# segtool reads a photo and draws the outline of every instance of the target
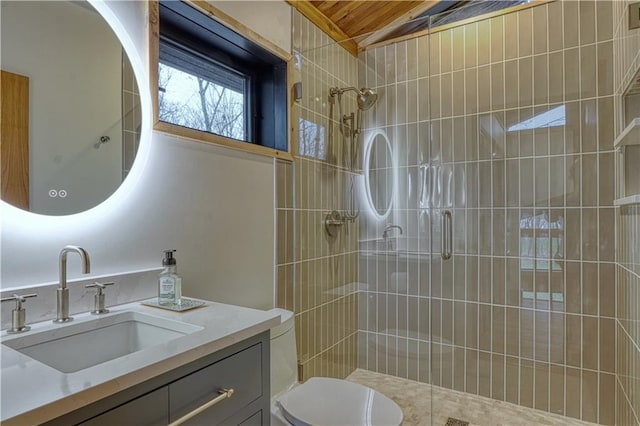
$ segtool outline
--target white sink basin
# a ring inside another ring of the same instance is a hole
[[[73,373],[183,336],[203,329],[202,327],[136,312],[125,312],[105,317],[61,326],[55,326],[39,332],[30,332],[26,335],[7,338],[1,343],[20,352],[63,373]]]

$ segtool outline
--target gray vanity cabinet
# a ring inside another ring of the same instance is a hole
[[[193,424],[218,424],[253,401],[258,400],[262,393],[261,361],[262,349],[261,345],[255,345],[174,382],[169,385],[170,422],[173,422],[218,396],[218,390],[233,388],[233,395],[193,418]]]
[[[164,426],[179,419],[217,397],[223,389],[233,389],[233,394],[181,424],[186,426],[207,425],[238,425],[249,426],[270,424],[269,334],[266,332],[164,374],[158,377],[49,422],[49,425],[111,426],[116,425],[155,426],[160,425]]]
[[[124,424],[139,425],[158,426],[168,424],[168,409],[163,409],[160,407],[166,407],[166,403],[168,399],[168,388],[165,386],[146,395],[137,398],[116,408],[112,409],[80,424],[84,426],[115,425]]]

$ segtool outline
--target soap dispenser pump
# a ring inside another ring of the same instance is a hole
[[[164,250],[163,269],[159,276],[158,303],[161,305],[181,304],[181,279],[177,272],[177,263],[173,254],[177,251],[171,248],[170,250]]]

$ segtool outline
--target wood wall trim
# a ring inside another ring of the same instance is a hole
[[[350,53],[357,58],[358,55],[358,45],[350,36],[340,29],[337,25],[321,12],[307,0],[286,0],[288,4],[289,4],[301,13]]]
[[[364,51],[416,38],[440,32],[472,23],[523,10],[530,8],[544,5],[558,0],[531,0],[531,2],[507,8],[477,16],[445,25],[417,32],[371,44],[365,47],[360,48],[359,51]]]
[[[149,20],[148,27],[149,65],[149,77],[150,91],[152,100],[153,120],[153,127],[155,127],[159,121],[159,107],[158,103],[159,83],[158,79],[159,55],[159,5],[157,0],[148,1],[148,16]]]
[[[293,161],[291,143],[293,135],[292,117],[291,112],[292,108],[293,60],[293,55],[272,43],[205,1],[186,1],[190,4],[217,21],[255,42],[277,56],[286,61],[287,66],[288,118],[291,131],[288,135],[288,146],[289,152],[281,151],[271,148],[225,137],[160,121],[159,116],[158,92],[159,38],[160,27],[159,22],[159,5],[158,0],[150,0],[148,4],[149,29],[148,33],[149,57],[149,81],[152,99],[153,115],[153,129],[160,132],[197,142],[210,143],[245,152],[289,161]]]
[[[227,148],[273,158],[289,161],[293,161],[293,157],[290,153],[259,145],[240,141],[218,135],[197,130],[159,121],[154,127],[155,131],[190,140],[195,142],[216,144]]]

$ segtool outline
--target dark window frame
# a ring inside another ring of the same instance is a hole
[[[184,55],[193,55],[194,61],[207,62],[246,77],[248,82],[245,94],[245,129],[247,133],[243,141],[216,134],[159,121],[158,114],[158,90],[154,94],[156,105],[156,128],[163,131],[181,129],[190,135],[204,134],[194,138],[208,142],[218,143],[235,148],[242,149],[243,145],[261,146],[270,150],[261,153],[275,157],[286,158],[289,151],[289,116],[288,71],[290,55],[285,59],[219,21],[209,16],[197,7],[182,1],[162,1],[156,2],[158,21],[155,34],[157,47],[157,63],[152,65],[152,71],[157,73],[160,62],[192,74],[197,66],[190,62],[177,63],[175,58],[166,59],[166,50],[174,49]],[[228,139],[220,142],[217,138]]]

